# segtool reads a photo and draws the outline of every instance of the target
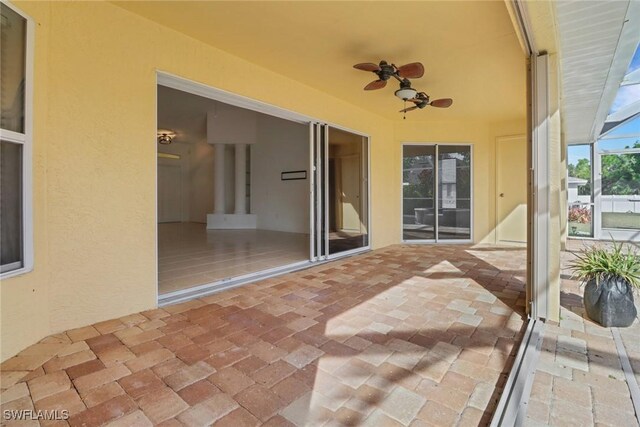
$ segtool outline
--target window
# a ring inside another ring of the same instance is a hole
[[[0,2],[1,25],[0,44],[2,54],[0,58],[0,273],[3,278],[19,274],[31,270],[33,263],[31,211],[31,104],[32,66],[31,53],[33,25],[20,11],[7,3]]]

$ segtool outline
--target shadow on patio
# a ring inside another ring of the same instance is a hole
[[[49,337],[2,364],[3,409],[69,409],[71,425],[95,425],[116,419],[125,423],[142,420],[157,423],[178,421],[188,425],[204,425],[216,422],[235,426],[265,423],[272,425],[335,423],[345,425],[408,425],[415,420],[437,425],[479,425],[490,420],[524,328],[524,249],[462,246],[404,246],[392,247],[256,283],[189,302],[105,322]]]

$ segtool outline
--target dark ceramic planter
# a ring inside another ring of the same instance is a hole
[[[637,312],[634,302],[633,289],[631,285],[622,279],[616,278],[612,278],[602,281],[597,285],[595,279],[593,279],[586,283],[584,290],[584,305],[589,318],[605,327],[628,327],[633,323],[637,316]]]

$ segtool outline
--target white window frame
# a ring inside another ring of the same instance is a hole
[[[6,0],[0,0],[4,6],[9,8],[26,20],[25,67],[25,113],[24,134],[0,128],[0,140],[22,145],[22,213],[23,239],[22,246],[23,250],[22,267],[12,270],[0,273],[0,279],[5,279],[27,273],[33,270],[34,262],[33,233],[33,184],[32,169],[33,109],[33,78],[35,22],[30,16]]]

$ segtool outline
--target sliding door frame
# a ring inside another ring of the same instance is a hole
[[[401,222],[400,233],[400,239],[403,244],[433,244],[437,243],[456,244],[464,244],[473,243],[474,233],[474,151],[472,143],[464,142],[459,143],[449,142],[402,142],[400,164],[400,183],[401,187],[400,196],[400,218]],[[469,147],[470,151],[470,239],[438,239],[439,224],[438,215],[438,203],[440,198],[439,179],[439,173],[438,169],[439,163],[439,147],[453,147],[458,146]],[[404,199],[403,195],[404,191],[403,185],[404,177],[404,150],[405,146],[429,146],[435,148],[434,161],[434,179],[435,183],[434,204],[434,239],[404,239]]]
[[[285,265],[240,276],[231,277],[185,289],[160,295],[158,285],[159,280],[158,271],[158,216],[157,201],[158,197],[157,174],[157,156],[154,156],[155,194],[155,208],[154,212],[155,228],[155,245],[156,297],[159,306],[167,305],[200,297],[255,281],[302,269],[334,259],[343,257],[370,250],[372,234],[371,220],[370,155],[370,136],[364,133],[260,101],[230,92],[188,79],[160,70],[156,70],[156,87],[162,86],[221,102],[241,108],[265,114],[282,119],[310,126],[309,138],[310,158],[308,177],[310,184],[310,235],[309,256],[308,260]],[[343,252],[322,258],[314,257],[314,245],[313,226],[316,215],[314,211],[314,202],[315,198],[314,185],[315,179],[313,167],[314,129],[314,124],[326,127],[328,133],[328,126],[367,138],[368,158],[367,196],[368,234],[368,243],[365,247]],[[154,129],[153,136],[153,144],[156,144],[156,133]],[[157,128],[157,106],[158,102],[156,96],[156,130]]]
[[[371,159],[370,138],[367,134],[325,122],[310,122],[310,174],[313,178],[310,183],[310,207],[311,211],[310,220],[310,241],[316,242],[310,244],[310,258],[312,262],[327,261],[353,255],[371,250]],[[366,182],[361,184],[361,189],[367,193],[366,202],[367,236],[367,244],[361,247],[331,254],[329,248],[329,147],[330,143],[329,132],[330,128],[354,134],[363,138],[362,144],[366,149],[366,156],[362,156],[362,162],[367,164],[362,166],[361,170],[366,170]],[[317,190],[321,179],[324,174],[324,191],[319,193]],[[322,206],[322,216],[318,216],[316,206]],[[324,147],[320,142],[324,140]],[[314,169],[318,163],[319,168]],[[318,157],[318,162],[314,159]]]

